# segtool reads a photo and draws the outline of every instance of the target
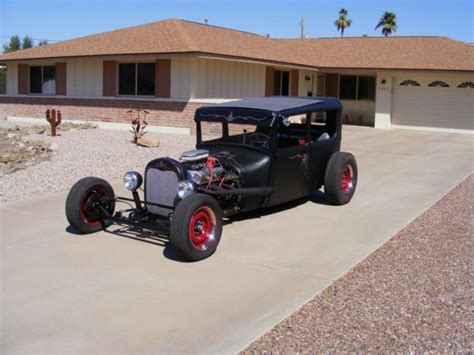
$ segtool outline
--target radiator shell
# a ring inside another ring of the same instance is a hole
[[[178,182],[184,179],[185,173],[184,169],[180,163],[170,158],[160,158],[150,162],[145,169],[145,205],[148,212],[169,218],[169,215],[179,201],[179,198],[177,194],[178,188]],[[167,206],[171,207],[169,208],[161,207],[148,204],[149,202]]]

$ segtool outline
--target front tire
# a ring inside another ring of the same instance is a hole
[[[107,181],[96,177],[87,177],[80,180],[73,185],[67,197],[65,208],[68,222],[81,234],[87,234],[96,232],[104,229],[110,225],[112,221],[105,220],[96,206],[99,202],[107,211],[111,215],[113,214],[115,207],[114,193],[113,189]]]
[[[223,220],[222,210],[216,200],[208,195],[196,193],[179,202],[172,217],[170,239],[171,243],[187,260],[196,261],[204,259],[212,255],[215,251],[220,241],[222,232]]]
[[[333,205],[343,205],[348,203],[352,198],[356,189],[358,176],[358,170],[355,158],[352,154],[344,152],[336,152],[331,157],[326,167],[324,182],[324,190],[327,198]]]

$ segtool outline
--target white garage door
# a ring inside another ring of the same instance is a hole
[[[393,93],[392,112],[392,124],[397,125],[437,128],[444,128],[470,130],[474,130],[474,88],[442,87],[430,87],[422,85],[418,86],[403,86],[397,85],[394,89]]]

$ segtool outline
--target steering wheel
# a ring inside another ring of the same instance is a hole
[[[252,132],[254,133],[249,134],[248,139],[249,137],[249,144],[251,141],[253,145],[262,147],[266,149],[270,148],[270,138],[269,136],[262,133],[256,132]]]

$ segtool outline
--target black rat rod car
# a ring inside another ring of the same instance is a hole
[[[223,218],[239,213],[303,198],[324,185],[324,191],[328,200],[335,205],[343,205],[350,201],[356,189],[358,172],[355,158],[352,154],[340,152],[341,138],[341,103],[336,98],[268,97],[244,99],[200,108],[195,113],[197,140],[196,150],[188,151],[181,154],[179,161],[166,157],[151,160],[145,168],[144,177],[136,171],[127,172],[124,177],[125,187],[132,192],[133,198],[117,197],[108,182],[95,177],[84,177],[72,187],[66,200],[66,213],[69,223],[81,233],[97,232],[113,223],[129,225],[166,234],[174,247],[190,260],[204,259],[214,253],[222,235]],[[132,208],[115,212],[116,202],[129,203]],[[140,199],[138,191],[144,181],[144,198]]]

